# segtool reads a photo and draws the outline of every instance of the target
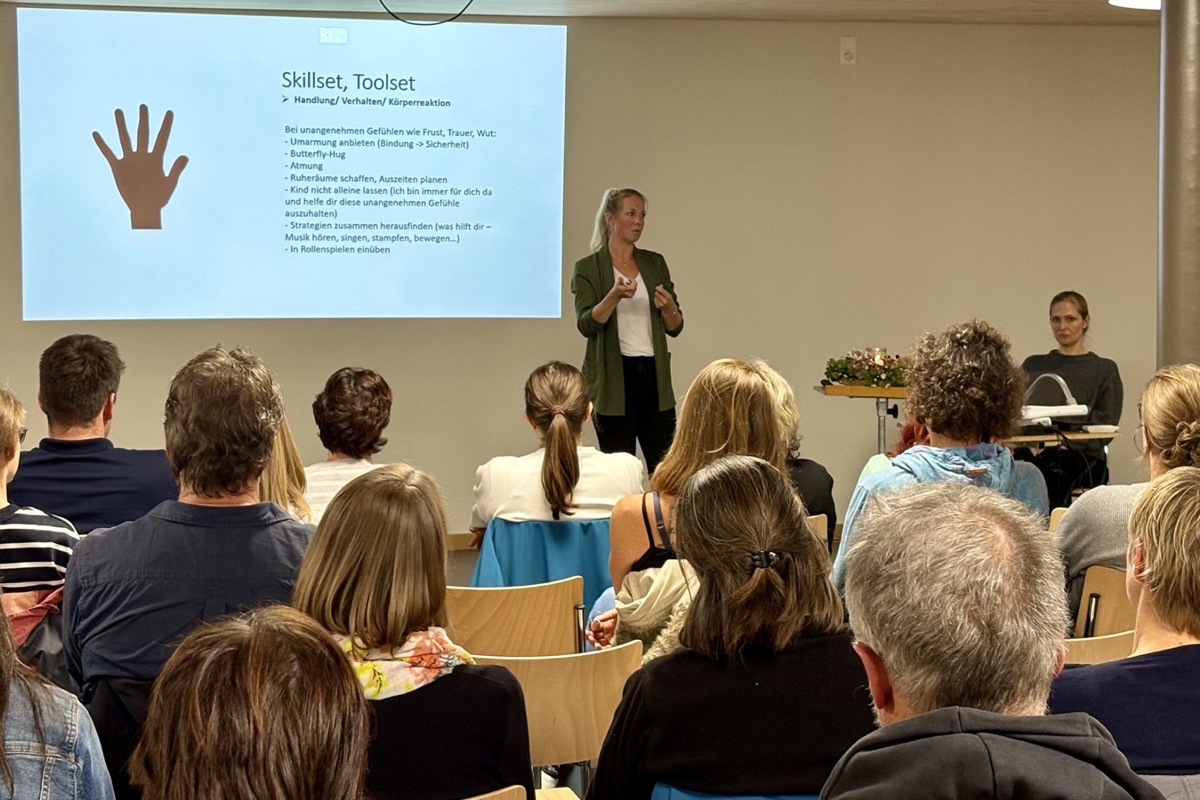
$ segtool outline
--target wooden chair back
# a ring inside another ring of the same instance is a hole
[[[515,675],[524,693],[530,736],[531,759],[534,766],[586,762],[597,759],[627,678],[641,666],[642,644],[636,640],[620,646],[574,655],[531,658],[475,657],[478,663],[504,666]]]
[[[1054,536],[1061,521],[1068,509],[1065,507],[1056,507],[1050,512],[1048,527],[1048,533],[1052,536]]]
[[[826,514],[808,515],[808,524],[815,535],[820,539],[827,540],[827,545],[832,553],[832,536],[828,530],[828,518]]]
[[[447,535],[447,552],[463,552],[472,550],[471,543],[474,539],[474,534],[470,532],[452,532]]]
[[[583,578],[577,576],[553,582],[528,586],[486,588],[447,586],[447,631],[451,640],[474,655],[519,656],[543,656],[572,654],[580,651],[580,636],[576,607],[582,604]]]
[[[514,785],[485,794],[466,799],[468,800],[526,800],[526,791],[524,787],[519,785]],[[528,798],[528,800],[534,800],[534,798]]]
[[[1136,615],[1135,609],[1128,599],[1125,586],[1125,570],[1104,566],[1091,566],[1086,569],[1075,633],[1075,638],[1089,638],[1132,630]]]
[[[1121,659],[1131,655],[1133,648],[1134,632],[1131,630],[1108,635],[1069,639],[1067,643],[1066,664],[1097,664]]]

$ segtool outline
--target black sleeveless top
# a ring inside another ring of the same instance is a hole
[[[649,544],[647,551],[638,558],[630,568],[630,572],[637,572],[652,568],[661,568],[666,562],[678,558],[670,541],[670,532],[665,523],[662,512],[659,492],[648,493],[652,497],[655,522],[655,526],[652,530],[647,507],[646,500],[647,494],[643,494],[641,508]],[[661,543],[656,543],[654,535],[656,529]]]

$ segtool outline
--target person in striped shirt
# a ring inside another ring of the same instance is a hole
[[[65,519],[28,507],[22,507],[8,502],[7,486],[17,472],[20,458],[20,446],[28,430],[24,426],[26,411],[17,398],[7,389],[0,387],[0,447],[2,451],[2,480],[0,484],[0,588],[5,594],[56,590],[63,586],[68,563],[79,536],[72,524]]]

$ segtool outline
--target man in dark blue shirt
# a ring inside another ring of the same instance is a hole
[[[266,465],[283,413],[280,391],[260,359],[243,351],[214,348],[195,357],[176,374],[167,397],[164,425],[169,456],[180,485],[179,499],[160,503],[145,517],[84,537],[75,550],[67,575],[63,608],[64,643],[69,669],[87,698],[99,682],[118,680],[149,681],[157,675],[174,644],[201,622],[269,602],[290,603],[296,572],[313,527],[299,522],[275,503],[259,502],[259,478]]]
[[[30,506],[70,520],[81,534],[138,518],[164,500],[176,498],[178,489],[163,450],[133,450],[114,447],[109,438],[117,392],[124,365],[114,344],[92,335],[75,334],[59,339],[42,353],[39,365],[39,405],[47,416],[49,436],[21,456],[21,469],[8,488],[11,501],[22,506]]]

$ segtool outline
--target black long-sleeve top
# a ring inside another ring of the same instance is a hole
[[[800,639],[785,652],[747,651],[743,660],[715,661],[685,648],[651,662],[630,677],[603,747],[588,799],[649,798],[656,782],[715,795],[818,794],[839,758],[854,742],[875,729],[866,677],[848,634]]]

